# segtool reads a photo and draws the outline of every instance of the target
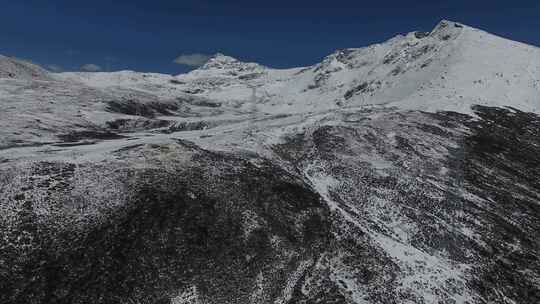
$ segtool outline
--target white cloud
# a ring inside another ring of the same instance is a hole
[[[212,57],[209,55],[197,53],[193,53],[195,54],[183,54],[177,57],[174,61],[174,62],[178,64],[185,65],[193,67],[198,67],[203,65]]]
[[[86,64],[80,67],[81,71],[88,72],[98,72],[102,70],[103,69],[99,66],[95,64]]]

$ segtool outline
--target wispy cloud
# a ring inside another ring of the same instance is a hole
[[[194,53],[192,54],[182,54],[175,59],[174,62],[178,64],[183,65],[194,67],[198,67],[204,65],[211,57],[211,55],[204,54],[198,53]]]
[[[84,64],[80,69],[85,72],[98,72],[102,70],[102,67],[98,66],[100,65],[92,64]]]

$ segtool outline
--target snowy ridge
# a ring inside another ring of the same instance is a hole
[[[539,111],[539,101],[537,97],[540,90],[540,49],[535,47],[507,40],[461,24],[442,20],[431,33],[413,33],[393,38],[386,42],[359,49],[346,49],[335,52],[313,67],[284,70],[269,69],[255,64],[241,63],[235,59],[220,55],[214,64],[213,59],[204,67],[176,78],[186,82],[186,86],[199,88],[194,93],[203,96],[220,99],[249,99],[251,88],[256,87],[260,110],[267,112],[291,112],[316,111],[347,106],[355,106],[373,104],[389,104],[400,107],[433,111],[448,110],[471,113],[470,106],[476,104],[505,106],[510,105],[530,111]]]
[[[49,79],[47,71],[39,66],[30,62],[24,60],[13,58],[8,57],[0,55],[0,78],[18,79],[23,80],[45,80]]]

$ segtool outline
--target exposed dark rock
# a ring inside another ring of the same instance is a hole
[[[414,32],[415,37],[418,39],[422,39],[429,36],[430,33],[428,32]]]
[[[433,50],[435,47],[432,45],[425,45],[411,52],[410,57],[413,60],[417,60],[417,59]]]
[[[481,120],[468,123],[475,132],[465,141],[465,177],[471,192],[489,202],[484,205],[475,205],[476,212],[491,223],[489,230],[481,234],[484,242],[491,248],[491,253],[485,255],[486,262],[476,270],[481,274],[474,282],[475,287],[483,293],[486,300],[492,302],[498,302],[502,300],[494,293],[495,289],[503,291],[505,295],[522,303],[534,303],[540,301],[540,288],[536,282],[540,268],[540,243],[536,236],[540,235],[540,116],[523,112],[517,110],[477,106],[475,109]]]
[[[221,102],[216,102],[202,98],[177,98],[178,102],[185,103],[190,105],[203,107],[218,108],[222,106]]]
[[[345,63],[343,64],[348,64],[351,59],[353,58],[355,51],[354,49],[343,49],[338,51],[337,52],[336,59],[340,62]]]
[[[357,86],[349,90],[344,94],[344,98],[347,100],[360,93],[361,94],[372,93],[376,91],[381,86],[381,82],[379,81],[373,81],[369,82],[364,82]]]
[[[168,134],[176,132],[187,131],[202,130],[216,126],[216,124],[211,122],[201,121],[197,121],[193,122],[177,122],[172,124],[167,128],[159,130],[160,133]]]
[[[177,79],[171,79],[169,82],[173,84],[176,84],[181,85],[186,84],[186,83]]]
[[[106,127],[113,130],[125,132],[130,132],[143,130],[147,130],[166,127],[172,124],[171,122],[166,120],[150,119],[117,119],[115,120],[106,122]]]
[[[260,73],[250,73],[248,74],[240,75],[238,78],[242,80],[251,80],[256,79],[262,76],[264,74]]]
[[[392,76],[396,76],[404,72],[402,68],[400,66],[396,66],[390,73]]]
[[[183,90],[184,93],[191,94],[199,94],[204,92],[204,90],[202,89],[197,88],[195,89],[189,89]]]
[[[157,101],[141,101],[129,99],[124,100],[115,100],[107,102],[107,111],[130,115],[141,116],[149,118],[152,118],[157,115],[171,115],[173,112],[178,110],[178,106],[174,103],[161,102]]]
[[[397,53],[389,53],[389,54],[385,56],[383,60],[383,64],[387,64],[394,63],[396,59],[400,55]]]
[[[70,133],[56,135],[61,140],[70,143],[75,142],[86,139],[94,139],[105,140],[125,138],[125,136],[110,131],[98,130],[85,130],[81,131],[74,131]]]
[[[76,142],[58,143],[52,144],[52,146],[59,147],[74,147],[84,145],[91,145],[97,143],[94,141],[74,141]]]
[[[365,82],[357,86],[352,89],[347,91],[344,96],[345,99],[349,99],[353,97],[356,93],[364,93],[367,91],[369,84],[370,83]]]

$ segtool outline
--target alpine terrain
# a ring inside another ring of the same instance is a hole
[[[311,67],[276,69],[218,54],[197,70],[176,76],[138,72],[52,73],[23,60],[0,56],[0,303],[103,303],[246,304],[481,303],[540,303],[540,48],[512,41],[454,22],[442,21],[430,32],[412,32],[369,47],[338,50]]]

